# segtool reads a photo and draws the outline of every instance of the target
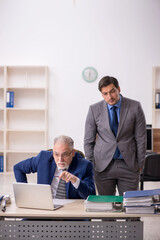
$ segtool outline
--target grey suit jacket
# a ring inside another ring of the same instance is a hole
[[[132,171],[136,171],[144,165],[146,149],[146,126],[145,117],[140,103],[134,100],[129,99],[122,97],[119,125],[117,134],[116,139],[110,127],[108,109],[105,100],[101,101],[90,106],[88,114],[86,120],[85,128],[84,147],[85,154],[87,159],[94,162],[94,168],[97,172],[101,172],[108,166],[112,159],[115,152],[117,145],[125,161],[128,166]]]

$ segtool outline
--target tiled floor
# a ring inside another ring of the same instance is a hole
[[[142,219],[144,222],[144,240],[160,240],[160,214],[159,217],[147,217]],[[13,174],[4,174],[0,173],[0,195],[9,193],[13,198],[12,182],[16,181],[15,180]],[[160,182],[157,182],[153,183],[145,183],[145,189],[151,189],[160,188]],[[28,175],[28,181],[33,183],[36,182],[36,174],[31,174],[33,175]]]

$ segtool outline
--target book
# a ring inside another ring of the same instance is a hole
[[[87,199],[86,199],[84,204],[86,211],[118,211],[122,211],[123,201],[123,196],[117,196],[99,195],[89,195]]]
[[[12,91],[7,91],[6,96],[6,107],[12,107],[13,109],[14,105],[14,92]]]
[[[4,170],[4,159],[2,155],[0,157],[0,172],[3,172]]]

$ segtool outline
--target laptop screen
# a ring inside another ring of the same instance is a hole
[[[64,206],[62,205],[55,206],[52,197],[51,186],[49,185],[40,184],[28,183],[22,183],[14,182],[13,185],[13,190],[15,198],[15,202],[17,207],[26,208],[42,209],[49,210],[54,210],[58,208]]]

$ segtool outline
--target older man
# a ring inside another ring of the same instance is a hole
[[[14,171],[15,177],[17,182],[27,182],[26,174],[33,173],[37,172],[37,184],[47,184],[51,185],[53,198],[62,198],[57,195],[58,187],[60,180],[65,181],[65,188],[66,198],[75,199],[86,199],[90,195],[95,195],[95,187],[93,177],[93,170],[92,163],[87,160],[74,150],[74,142],[70,137],[62,135],[54,139],[53,151],[42,151],[35,157],[29,158],[16,164],[14,167]]]

